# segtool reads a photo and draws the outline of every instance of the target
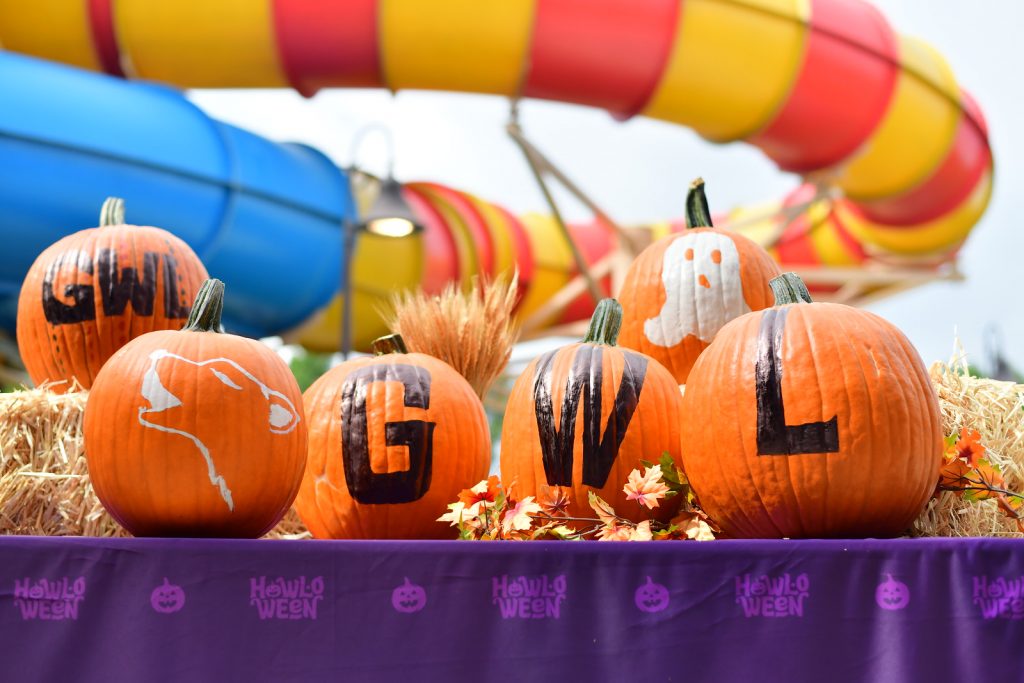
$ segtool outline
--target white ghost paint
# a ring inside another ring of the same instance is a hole
[[[710,231],[687,234],[675,240],[666,250],[663,258],[662,281],[666,291],[666,301],[657,317],[645,320],[644,333],[650,343],[664,347],[671,347],[678,344],[687,336],[692,335],[708,344],[725,323],[751,310],[743,297],[739,255],[733,240],[720,233]],[[688,250],[692,250],[692,258],[687,258]]]
[[[300,419],[298,411],[286,395],[269,387],[234,361],[226,358],[216,358],[204,361],[193,361],[163,349],[158,349],[149,354],[150,363],[145,372],[141,389],[141,396],[149,403],[149,407],[139,406],[139,423],[145,427],[182,436],[192,441],[202,455],[207,465],[210,482],[217,487],[228,508],[233,511],[233,501],[232,494],[223,476],[218,473],[209,447],[195,435],[188,432],[148,421],[143,417],[147,414],[163,412],[182,405],[182,400],[163,386],[157,371],[157,364],[163,359],[168,358],[198,367],[219,363],[229,365],[250,381],[268,402],[268,425],[270,433],[285,434],[294,430]],[[239,385],[223,372],[211,367],[208,368],[217,379],[234,390],[245,391],[244,387]],[[272,397],[280,402],[271,401]]]

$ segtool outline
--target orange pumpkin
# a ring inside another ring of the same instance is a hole
[[[316,538],[385,538],[390,539],[451,538],[451,528],[435,521],[459,493],[487,476],[490,460],[490,433],[483,405],[467,381],[442,360],[420,353],[408,353],[400,336],[394,335],[376,340],[372,346],[378,355],[347,361],[325,373],[304,394],[305,411],[310,429],[309,459],[295,507],[302,520]]]
[[[91,479],[99,500],[120,524],[137,536],[182,536],[259,537],[274,526],[289,508],[297,492],[305,464],[307,441],[306,425],[301,414],[301,393],[289,368],[274,352],[258,341],[219,332],[224,288],[219,280],[210,280],[202,286],[185,329],[178,331],[158,331],[139,336],[117,351],[100,371],[88,398],[84,419],[85,450]]]
[[[32,265],[21,287],[17,316],[17,341],[26,368],[34,384],[53,382],[52,391],[66,392],[75,380],[88,389],[105,361],[119,348],[138,335],[157,330],[180,329],[188,317],[190,305],[208,274],[196,254],[180,239],[160,228],[124,225],[124,200],[111,197],[103,204],[99,228],[86,229],[64,237],[43,251]]]
[[[936,486],[942,450],[942,434],[937,399],[920,356],[905,336],[891,324],[873,313],[838,304],[813,303],[798,276],[789,273],[772,281],[777,307],[745,315],[727,324],[693,367],[683,400],[683,464],[702,507],[732,537],[845,537],[890,536],[902,533],[923,508]]]
[[[684,384],[695,361],[725,323],[742,314],[772,306],[772,298],[768,282],[779,273],[777,264],[767,252],[754,242],[738,233],[713,229],[701,179],[692,184],[687,197],[687,219],[689,227],[685,232],[664,237],[642,251],[629,267],[620,296],[624,311],[620,345],[649,355],[670,370],[679,384]]]
[[[612,505],[619,514],[639,522],[648,517],[646,509],[627,499],[623,489],[631,470],[641,468],[640,461],[657,462],[665,451],[680,463],[679,413],[681,406],[679,387],[669,372],[657,362],[641,353],[615,347],[623,310],[615,299],[605,299],[598,304],[584,340],[549,352],[531,362],[517,380],[510,395],[503,424],[500,463],[502,481],[513,486],[513,497],[542,496],[553,487],[564,487],[571,501],[568,516],[593,518],[594,514],[588,503],[588,492],[592,490]],[[658,519],[670,519],[679,502],[669,498],[654,510]]]

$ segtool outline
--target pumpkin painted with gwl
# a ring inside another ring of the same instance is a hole
[[[23,283],[18,302],[17,337],[24,363],[34,383],[55,382],[50,388],[60,393],[70,388],[72,379],[88,389],[107,358],[129,341],[150,331],[180,329],[189,316],[191,304],[208,273],[198,257],[184,241],[160,228],[124,224],[125,204],[120,198],[109,198],[102,207],[99,227],[82,230],[61,239],[42,252],[31,267]]]
[[[675,376],[678,384],[686,384],[693,364],[724,324],[742,314],[772,306],[772,297],[768,282],[779,273],[777,264],[762,247],[741,234],[713,228],[701,178],[691,185],[686,201],[687,228],[684,232],[664,237],[642,251],[630,266],[619,297],[624,308],[620,345],[645,353],[661,363]]]
[[[814,303],[798,276],[788,273],[772,281],[777,306],[742,316],[726,325],[693,367],[683,400],[683,466],[702,508],[732,537],[885,537],[903,533],[923,508],[936,486],[943,440],[937,397],[918,353],[899,329],[875,314],[840,304]]]
[[[89,394],[84,417],[84,442],[90,477],[98,497],[113,518],[136,536],[258,537],[270,530],[285,514],[297,493],[306,459],[307,433],[301,410],[301,392],[288,366],[274,351],[258,341],[220,332],[224,287],[220,280],[208,280],[200,290],[184,330],[151,332],[134,339],[115,353],[100,371]]]
[[[640,461],[657,462],[666,451],[680,463],[679,411],[682,403],[677,382],[665,368],[644,354],[615,346],[622,317],[622,308],[614,298],[599,302],[584,340],[552,351],[531,362],[516,381],[509,398],[504,421],[501,448],[501,478],[516,500],[528,495],[540,497],[551,487],[565,487],[571,500],[567,515],[574,517],[594,517],[588,502],[588,492],[592,490],[613,506],[618,514],[640,522],[647,517],[635,502],[627,500],[623,487],[631,470],[641,467]],[[680,502],[669,498],[653,511],[657,520],[668,521]]]
[[[435,521],[459,492],[486,477],[490,461],[490,435],[483,405],[468,382],[449,365],[427,354],[408,353],[400,335],[390,335],[372,343],[377,356],[352,359],[329,370],[306,391],[303,398],[310,434],[309,459],[295,506],[302,520],[316,538],[390,539],[451,538],[451,530]]]

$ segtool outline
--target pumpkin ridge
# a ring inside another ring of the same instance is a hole
[[[847,410],[846,427],[851,434],[859,428],[853,420],[848,387],[855,380],[862,388],[867,414],[867,424],[874,424],[877,410],[873,402],[875,393],[858,353],[859,348],[853,341],[859,337],[850,333],[842,310],[838,310],[835,315],[829,316],[830,322],[838,329],[824,328],[829,337],[828,346],[833,352],[839,364],[842,375],[842,385],[844,389],[844,406]],[[856,488],[870,494],[858,497],[859,506],[852,518],[863,519],[874,506],[869,497],[874,488],[870,468],[857,466],[846,468],[846,477],[850,480],[838,487],[833,486],[837,466],[830,458],[826,463],[826,489],[822,498],[825,505],[824,528],[836,528],[842,526],[835,514],[834,506],[829,504],[832,490],[846,486]],[[851,368],[847,360],[851,357],[856,360],[856,367]],[[892,420],[886,415],[887,424]],[[848,506],[844,513],[850,514]],[[829,304],[816,304],[823,307]]]
[[[728,473],[724,468],[719,468],[719,482],[726,482],[725,490],[735,503],[733,510],[738,511],[741,518],[752,524],[751,529],[755,529],[764,522],[774,528],[780,537],[784,535],[773,515],[768,512],[769,508],[753,471],[754,463],[761,464],[759,460],[749,458],[747,451],[746,440],[743,435],[743,427],[738,419],[734,423],[738,432],[743,468],[746,474],[746,486],[750,492],[744,492],[744,483]],[[720,354],[721,364],[729,368],[743,367],[748,364],[742,362],[748,355],[745,348],[748,343],[741,340],[757,339],[756,335],[742,334],[740,343],[731,344],[734,354],[732,358],[727,354]],[[762,511],[755,517],[748,509],[748,503],[752,497],[756,497]],[[735,408],[733,413],[740,417],[743,413],[739,406],[740,392],[731,392]],[[759,326],[766,311],[760,311],[758,316],[750,322],[749,327]],[[745,322],[736,322],[736,328],[740,330],[745,326]],[[741,529],[743,524],[742,519],[739,523]],[[713,376],[720,376],[717,371]],[[713,436],[709,441],[715,441]],[[757,455],[755,442],[755,456]]]
[[[900,331],[900,336],[893,339],[906,365],[907,375],[911,377],[918,391],[930,397],[927,406],[922,404],[917,406],[918,410],[914,424],[927,423],[931,428],[928,433],[941,435],[940,413],[934,387],[928,377],[927,370],[913,346]],[[916,437],[922,438],[921,449],[926,449],[930,447],[935,453],[930,467],[924,458],[920,458],[920,468],[923,482],[926,475],[930,475],[933,481],[938,479],[941,462],[941,445],[937,447],[934,443],[929,446],[927,439],[923,438],[925,432],[921,431]],[[932,484],[923,485],[918,504],[914,505],[912,499],[908,497],[905,517],[910,525],[920,510],[922,504],[930,498],[933,488]],[[880,316],[876,316],[875,325],[887,331],[891,324]],[[914,475],[913,461],[908,458],[908,466],[906,472],[908,479]]]

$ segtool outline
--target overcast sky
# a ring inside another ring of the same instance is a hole
[[[1005,353],[1016,367],[1024,369],[1024,306],[1020,284],[1024,278],[1024,199],[1020,186],[1024,164],[1024,93],[1021,86],[1020,28],[1024,25],[1024,4],[1011,0],[888,0],[876,2],[899,32],[926,39],[948,59],[960,84],[977,97],[989,124],[996,161],[996,184],[992,203],[960,254],[960,267],[967,281],[924,286],[872,305],[871,309],[903,328],[927,362],[950,357],[956,327],[973,363],[987,366],[985,332],[996,328]],[[192,91],[189,97],[213,116],[278,140],[297,140],[318,147],[343,166],[355,160],[372,172],[383,172],[386,156],[383,141],[368,135],[353,157],[352,141],[356,132],[371,123],[383,123],[392,130],[397,152],[395,171],[400,181],[430,180],[449,184],[502,204],[515,212],[544,211],[544,202],[519,152],[504,132],[508,105],[504,99],[473,95],[355,90],[327,90],[308,100],[290,91],[231,91]],[[742,143],[720,146],[706,143],[688,129],[641,118],[620,124],[603,112],[572,106],[532,101],[523,104],[521,115],[526,134],[620,222],[633,223],[681,216],[686,184],[697,175],[705,177],[713,211],[778,198],[798,183],[797,177],[781,173],[757,151]],[[586,213],[570,205],[569,218],[586,218]]]

